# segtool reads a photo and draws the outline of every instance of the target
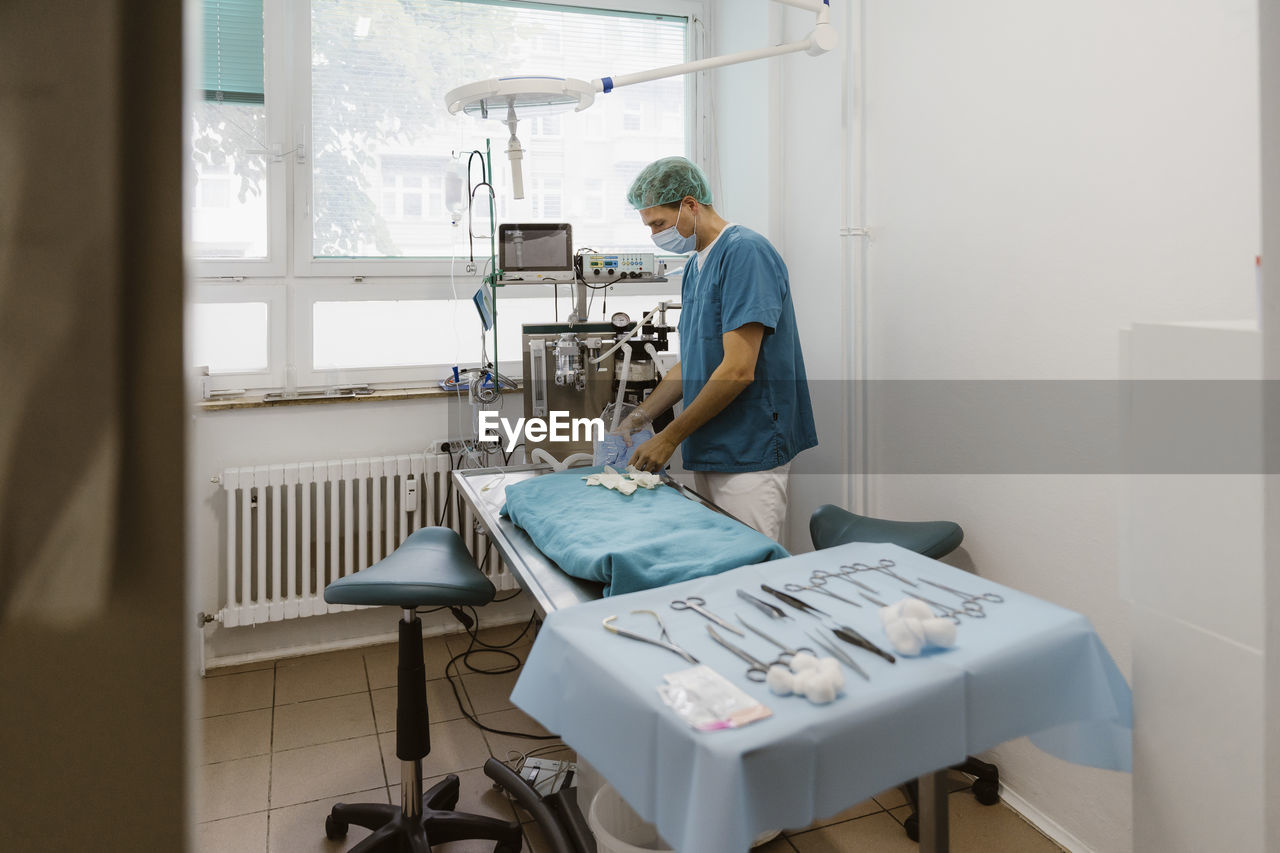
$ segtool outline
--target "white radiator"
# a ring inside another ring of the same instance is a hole
[[[443,525],[458,531],[480,567],[499,589],[512,589],[518,585],[475,524],[470,511],[455,498],[446,501],[450,463],[448,454],[415,454],[230,468],[220,475],[226,501],[226,530],[222,609],[213,617],[229,628],[357,609],[351,605],[330,605],[323,601],[323,589],[332,581],[369,567],[390,553],[412,532],[424,526]]]

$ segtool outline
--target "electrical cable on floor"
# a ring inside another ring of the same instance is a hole
[[[484,725],[469,711],[463,702],[454,679],[455,664],[461,660],[472,673],[483,675],[502,675],[517,671],[523,663],[516,655],[508,650],[519,642],[538,621],[536,615],[531,616],[527,624],[513,640],[502,645],[489,644],[479,639],[478,617],[474,608],[466,607],[471,611],[472,625],[464,625],[470,641],[466,650],[450,658],[445,667],[445,676],[464,716],[478,728],[491,733],[537,740],[559,740],[559,734],[542,735],[497,729]],[[488,669],[477,667],[469,661],[470,654],[489,652],[509,657],[514,663],[504,667]]]

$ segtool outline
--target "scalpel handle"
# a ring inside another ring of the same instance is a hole
[[[761,584],[761,589],[795,608],[807,613],[819,615],[827,615],[822,611],[787,593],[773,588],[765,584]]]

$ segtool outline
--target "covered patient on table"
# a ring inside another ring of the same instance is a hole
[[[604,466],[551,473],[507,486],[503,513],[526,532],[541,551],[569,575],[605,584],[605,596],[652,588],[789,556],[787,551],[769,537],[689,499],[664,484],[651,488],[637,486],[631,494],[589,485],[585,479],[604,474]]]

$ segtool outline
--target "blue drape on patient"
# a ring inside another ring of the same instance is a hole
[[[588,487],[582,477],[602,469],[598,467],[548,474],[508,486],[503,513],[528,533],[535,545],[569,575],[605,583],[605,596],[652,588],[789,556],[779,544],[751,528],[684,497],[668,486],[638,490],[630,496],[599,486]]]

